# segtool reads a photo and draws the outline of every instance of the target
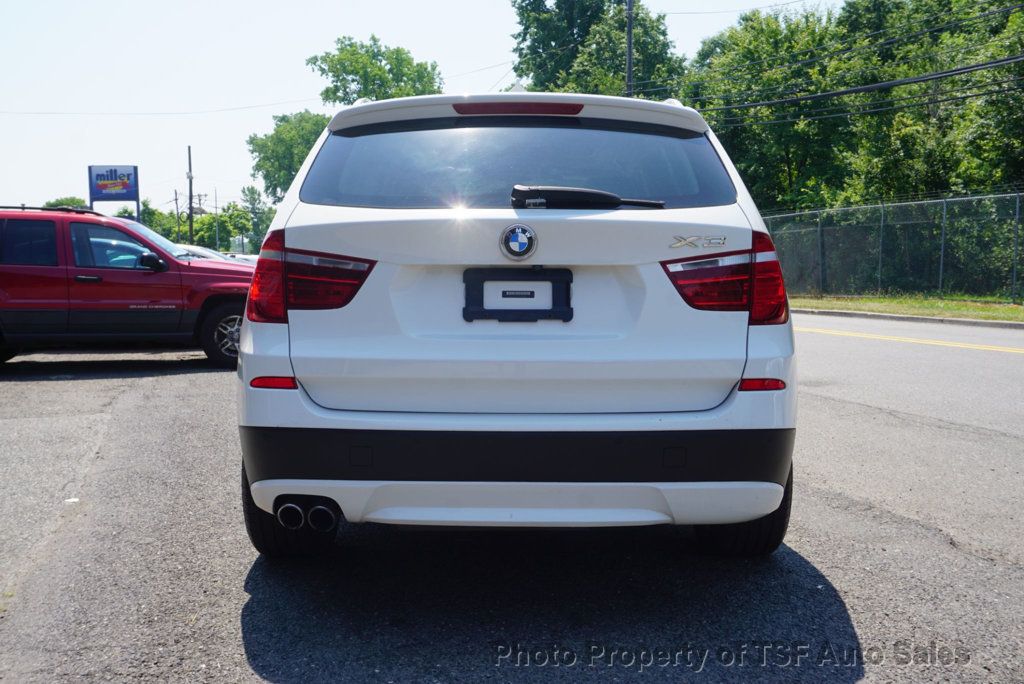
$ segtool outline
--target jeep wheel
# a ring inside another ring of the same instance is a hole
[[[240,303],[225,303],[215,307],[204,318],[199,337],[203,349],[211,362],[221,368],[234,369],[237,364],[239,338],[244,310],[244,305]]]

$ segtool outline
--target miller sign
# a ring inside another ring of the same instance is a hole
[[[103,201],[139,201],[138,166],[122,166],[98,165],[89,167],[89,196],[90,202]]]

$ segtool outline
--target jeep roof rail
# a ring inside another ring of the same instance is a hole
[[[59,206],[51,207],[43,207],[20,205],[0,205],[0,210],[26,210],[49,211],[62,211],[85,214],[90,214],[100,216],[106,216],[100,212],[84,207]]]

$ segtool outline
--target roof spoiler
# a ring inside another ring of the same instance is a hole
[[[360,101],[342,109],[333,117],[327,128],[331,132],[358,126],[416,119],[445,118],[461,115],[520,114],[579,116],[617,120],[635,121],[679,127],[703,134],[710,129],[699,113],[676,100],[658,101],[587,94],[520,92],[466,95],[444,94],[398,98],[368,102]]]

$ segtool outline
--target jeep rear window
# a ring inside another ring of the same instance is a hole
[[[55,223],[51,221],[30,219],[10,219],[5,222],[0,218],[0,263],[10,265],[55,266],[58,264],[57,253],[56,230]]]
[[[663,200],[667,208],[726,205],[736,201],[736,191],[719,157],[705,135],[673,127],[583,118],[535,117],[458,117],[410,121],[344,129],[327,136],[300,190],[300,200],[314,204],[390,208],[509,207],[512,185],[557,185],[605,190],[625,198]]]

